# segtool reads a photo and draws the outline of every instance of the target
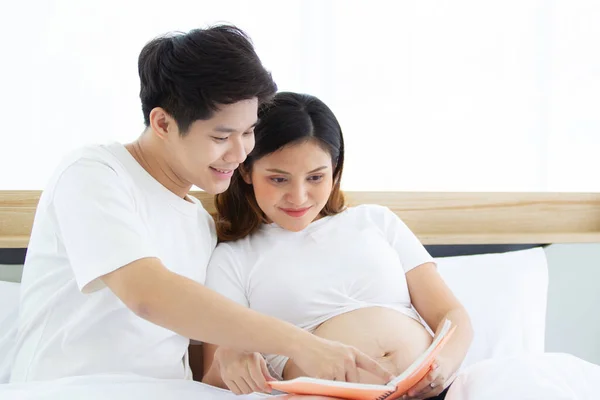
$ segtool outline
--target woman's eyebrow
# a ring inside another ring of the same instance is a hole
[[[273,168],[275,169],[266,169],[266,171],[276,173],[288,175],[292,175],[288,172],[283,170],[277,169]],[[317,168],[308,172],[307,174],[309,174],[314,173],[327,168],[329,166],[324,165]]]

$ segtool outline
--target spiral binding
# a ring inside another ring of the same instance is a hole
[[[384,400],[391,396],[391,395],[395,393],[395,391],[389,391],[378,397],[374,400]]]

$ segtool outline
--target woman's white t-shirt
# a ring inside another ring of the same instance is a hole
[[[390,307],[418,320],[419,316],[412,306],[405,274],[415,267],[434,260],[417,238],[398,216],[386,207],[375,205],[362,205],[349,208],[340,214],[319,219],[300,232],[287,231],[274,224],[265,225],[257,232],[243,239],[219,244],[214,252],[208,267],[206,285],[238,303],[260,312],[289,322],[310,332],[323,322],[340,314],[361,308],[373,306]]]
[[[183,199],[168,190],[145,171],[120,143],[105,146],[93,146],[78,150],[62,163],[43,192],[37,208],[23,273],[19,323],[11,381],[18,382],[100,373],[130,373],[161,378],[184,378],[187,372],[183,362],[189,343],[188,339],[136,316],[101,282],[100,277],[136,260],[156,256],[171,271],[203,283],[209,258],[217,242],[213,220],[196,198]]]

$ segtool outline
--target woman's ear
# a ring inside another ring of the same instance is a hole
[[[252,184],[251,175],[249,171],[245,168],[244,164],[240,164],[238,168],[241,176],[245,183],[246,183],[249,185],[251,185]]]

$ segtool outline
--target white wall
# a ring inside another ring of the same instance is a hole
[[[314,93],[331,105],[343,124],[348,151],[343,188],[351,190],[486,191],[600,191],[600,182],[594,175],[600,168],[600,158],[595,156],[600,143],[600,26],[600,3],[593,0],[550,2],[545,0],[424,2],[304,0],[286,1],[222,1],[172,0],[167,8],[165,1],[35,0],[4,5],[0,36],[3,52],[0,67],[0,108],[3,112],[0,153],[0,189],[40,189],[63,153],[85,143],[134,140],[143,128],[138,95],[137,56],[144,43],[159,34],[172,30],[185,30],[220,21],[235,23],[250,33],[260,55],[282,89]]]
[[[549,283],[546,346],[547,351],[570,353],[588,361],[600,365],[600,244],[558,244],[547,247],[546,251],[549,267]]]

